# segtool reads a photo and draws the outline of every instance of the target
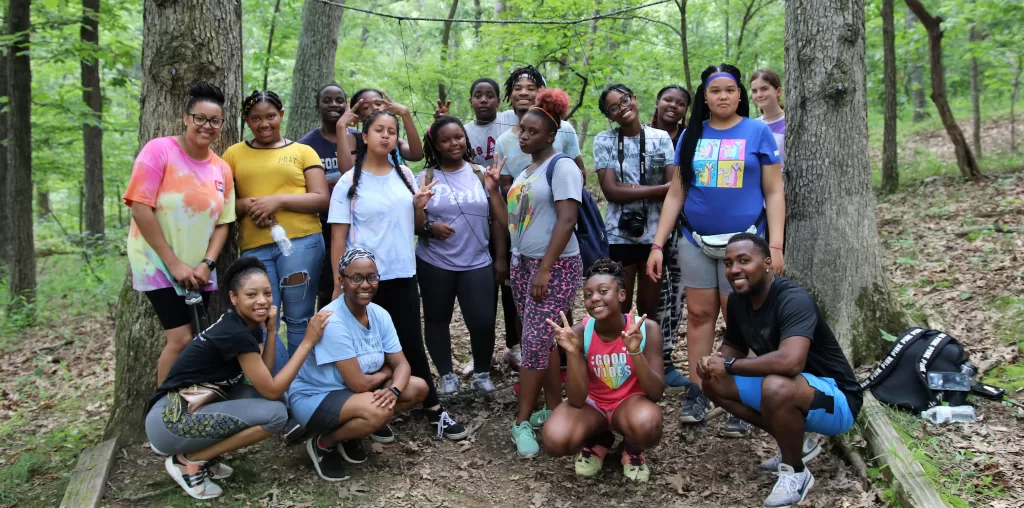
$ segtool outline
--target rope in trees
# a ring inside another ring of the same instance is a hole
[[[638,6],[622,9],[604,14],[597,14],[592,16],[571,20],[540,19],[536,20],[493,20],[469,18],[458,18],[414,17],[389,14],[352,6],[330,0],[317,0],[322,3],[333,6],[370,15],[401,21],[417,21],[486,24],[507,25],[573,25],[616,16],[626,13],[671,2],[672,0],[659,0]]]

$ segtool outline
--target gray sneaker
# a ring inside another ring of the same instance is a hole
[[[491,382],[490,373],[478,373],[473,376],[471,384],[473,389],[486,393],[492,392],[496,389]]]
[[[440,381],[440,385],[437,392],[441,395],[453,395],[458,393],[460,381],[459,377],[454,372],[443,375]]]
[[[805,464],[819,455],[821,451],[821,446],[813,436],[805,435],[803,442],[802,449],[803,454],[802,459]],[[761,463],[759,467],[764,471],[777,472],[782,460],[781,451],[773,457]]]
[[[722,434],[724,437],[735,438],[743,438],[750,436],[752,429],[752,425],[745,421],[735,416],[730,415],[730,416],[723,428]]]
[[[680,414],[680,421],[684,423],[696,423],[704,420],[713,407],[712,403],[696,384],[691,384],[688,388],[684,398]]]
[[[783,508],[802,502],[814,483],[813,476],[808,468],[799,473],[795,472],[791,466],[781,463],[778,469],[779,477],[769,496],[765,500],[764,504],[765,508]]]

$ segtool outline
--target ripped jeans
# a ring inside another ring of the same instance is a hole
[[[282,254],[275,242],[242,252],[240,256],[254,256],[266,265],[273,292],[273,305],[278,306],[278,331],[282,317],[287,327],[287,347],[282,346],[282,341],[276,338],[277,344],[274,375],[282,368],[303,340],[308,323],[315,311],[315,302],[322,261],[325,251],[323,238],[320,232],[303,237],[291,239],[294,249],[293,255],[287,256]],[[289,277],[293,277],[293,281],[288,281]]]

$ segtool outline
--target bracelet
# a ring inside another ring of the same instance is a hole
[[[642,355],[643,351],[641,350],[634,353],[635,352],[629,352],[627,349],[627,353],[631,356],[635,356]]]
[[[400,398],[401,394],[401,390],[400,390],[394,386],[390,386],[389,389],[396,397],[396,398]]]
[[[663,247],[662,246],[652,242],[651,249],[652,250],[664,251]]]
[[[782,247],[774,245],[770,245],[770,249],[783,250]]]

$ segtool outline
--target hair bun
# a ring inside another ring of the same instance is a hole
[[[210,101],[222,106],[225,101],[225,96],[222,90],[214,84],[204,81],[199,81],[192,85],[189,90],[189,97],[196,101],[201,100]]]
[[[564,119],[569,109],[569,95],[564,91],[557,88],[546,88],[539,91],[536,97],[535,104],[560,121]]]

